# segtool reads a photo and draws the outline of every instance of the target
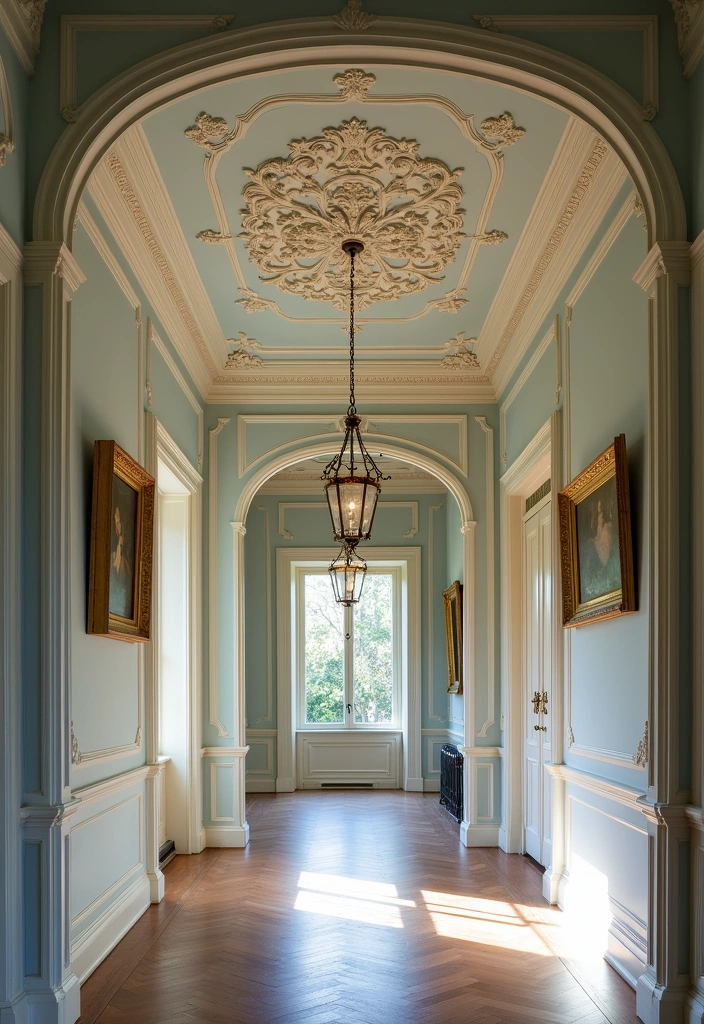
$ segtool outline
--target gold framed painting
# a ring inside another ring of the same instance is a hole
[[[462,588],[460,582],[456,581],[443,592],[446,632],[448,668],[448,682],[447,693],[463,694],[462,629]]]
[[[94,446],[92,508],[87,633],[133,642],[147,642],[150,638],[155,480],[113,440],[96,440]]]
[[[571,627],[636,611],[628,472],[625,435],[621,434],[558,495],[563,609],[563,626]]]

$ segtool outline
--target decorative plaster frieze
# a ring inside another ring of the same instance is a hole
[[[658,23],[658,15],[600,15],[562,15],[558,14],[544,15],[485,15],[472,16],[480,27],[493,32],[537,33],[542,32],[594,32],[615,33],[624,32],[639,33],[642,38],[642,102],[644,119],[650,121],[658,113],[659,99]],[[670,0],[674,4],[692,2],[701,4],[701,0]]]
[[[375,17],[363,11],[362,0],[347,0],[347,4],[340,14],[333,16],[333,21],[337,27],[345,31],[364,31],[374,22]]]
[[[337,85],[341,92],[341,98],[344,100],[362,100],[366,99],[367,94],[372,85],[376,82],[376,76],[361,69],[349,69],[344,72],[337,74],[333,77],[333,82]]]

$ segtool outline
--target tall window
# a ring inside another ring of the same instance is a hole
[[[370,564],[364,586],[361,603],[346,609],[334,601],[326,567],[299,569],[297,576],[299,713],[299,728],[350,728],[397,727],[399,719],[400,570],[393,568],[375,568]]]

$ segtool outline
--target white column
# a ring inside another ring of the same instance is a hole
[[[679,937],[689,930],[689,889],[685,878],[690,840],[685,808],[689,794],[681,785],[679,757],[680,715],[690,712],[680,705],[680,563],[679,502],[680,498],[678,312],[679,288],[689,285],[689,243],[656,243],[634,278],[649,295],[649,360],[650,374],[648,432],[650,515],[649,563],[650,567],[649,613],[649,705],[650,749],[648,753],[648,791],[641,804],[648,823],[649,904],[647,968],[637,983],[636,1002],[638,1016],[647,1024],[681,1024],[689,985],[689,966]]]
[[[42,288],[41,492],[40,591],[41,609],[38,627],[41,661],[42,735],[41,791],[25,795],[25,805],[22,810],[22,844],[25,879],[29,871],[36,885],[24,887],[33,902],[25,905],[25,935],[34,963],[26,963],[24,983],[31,1024],[73,1024],[80,1012],[79,985],[70,963],[70,816],[78,802],[71,804],[70,779],[70,573],[70,317],[72,292],[86,279],[65,245],[35,241],[25,247],[25,283]],[[40,934],[28,936],[30,927]]]

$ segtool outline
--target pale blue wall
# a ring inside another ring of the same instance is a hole
[[[692,191],[691,236],[693,241],[704,229],[704,62],[700,62],[699,66],[690,80],[690,116],[692,167]]]
[[[25,240],[26,189],[26,168],[29,136],[27,115],[28,109],[29,83],[25,72],[13,48],[0,26],[0,56],[7,80],[14,125],[14,151],[7,154],[4,166],[0,167],[0,222],[9,233],[18,246],[22,246]],[[0,119],[0,134],[6,134],[6,123],[4,119]],[[2,104],[0,100],[0,117],[3,118]]]

